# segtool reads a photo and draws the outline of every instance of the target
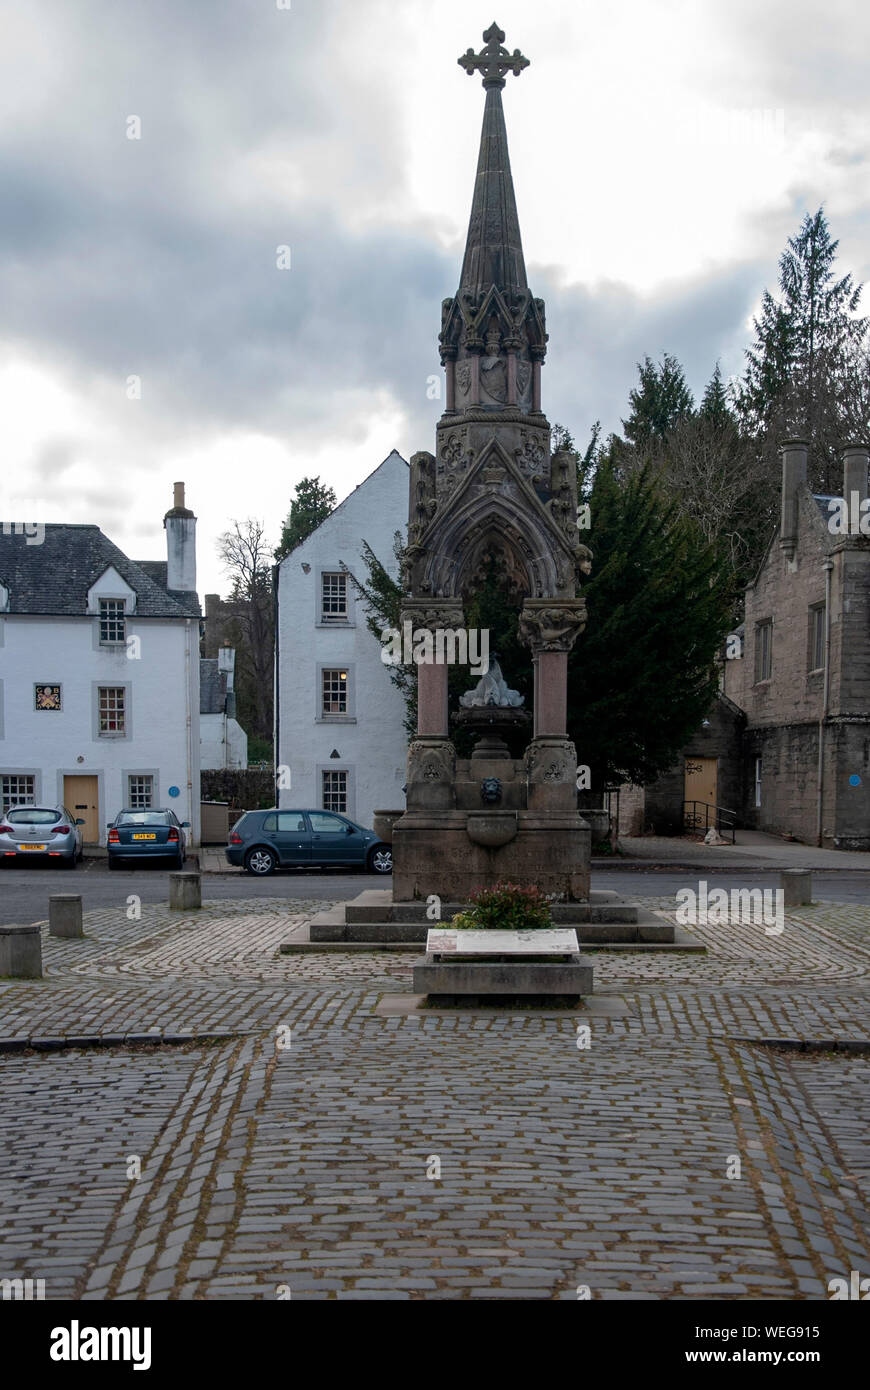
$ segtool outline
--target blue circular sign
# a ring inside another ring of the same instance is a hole
[[[168,793],[170,797],[178,797],[180,794],[180,789],[176,786],[172,786],[168,788]]]
[[[849,778],[849,784],[852,786],[857,786],[861,785],[861,777],[856,774],[852,774]]]

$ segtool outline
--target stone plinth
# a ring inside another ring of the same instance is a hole
[[[68,894],[56,894],[49,897],[49,935],[66,939],[83,937],[82,899],[80,895]]]
[[[589,898],[591,831],[577,812],[506,811],[501,814],[515,820],[516,832],[502,847],[474,843],[467,830],[469,817],[485,810],[478,802],[478,811],[410,811],[393,827],[393,897],[396,902],[411,901],[435,894],[447,900],[465,900],[478,888],[506,880],[516,883],[537,885],[544,893],[555,893],[580,902]],[[491,822],[499,815],[496,809],[486,809],[487,820]]]
[[[23,979],[36,979],[42,977],[42,961],[40,928],[36,925],[0,925],[0,977],[7,977]]]
[[[539,958],[489,959],[473,960],[439,959],[428,953],[413,964],[413,992],[419,994],[426,994],[433,1003],[475,999],[522,998],[553,1002],[577,1002],[583,996],[593,993],[593,968],[590,962],[576,952],[558,961]]]

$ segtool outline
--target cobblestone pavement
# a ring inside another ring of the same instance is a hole
[[[866,1221],[870,1056],[847,1047],[867,1040],[870,909],[857,905],[801,908],[777,937],[746,925],[693,927],[709,948],[706,956],[603,952],[594,954],[596,994],[623,999],[626,1013],[491,1011],[382,1016],[374,1011],[382,996],[410,992],[412,955],[379,952],[278,954],[278,944],[325,904],[294,901],[290,915],[271,902],[238,900],[183,915],[144,905],[140,921],[127,921],[125,907],[88,913],[84,941],[43,940],[45,980],[0,983],[0,1040],[26,1050],[0,1052],[0,1277],[45,1278],[47,1298],[577,1299],[591,1298],[826,1298],[829,1279],[870,1268]],[[226,1041],[143,1047],[125,1034],[230,1032]],[[50,1049],[52,1039],[116,1041],[116,1046]],[[578,1021],[590,1027],[590,1046],[579,1048]],[[817,1044],[813,1051],[786,1050],[797,1040]]]

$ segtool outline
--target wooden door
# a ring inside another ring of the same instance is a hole
[[[696,802],[713,807],[717,805],[717,783],[718,761],[716,757],[686,757],[684,779],[684,801],[689,802]]]
[[[92,775],[82,776],[64,776],[64,804],[76,820],[80,818],[86,823],[81,827],[84,843],[89,844],[99,844],[100,835],[98,784],[98,777]]]

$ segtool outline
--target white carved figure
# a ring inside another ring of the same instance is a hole
[[[464,708],[493,706],[501,708],[515,708],[524,705],[524,699],[517,691],[509,689],[504,679],[497,659],[490,658],[489,668],[474,688],[460,697],[459,703]]]

